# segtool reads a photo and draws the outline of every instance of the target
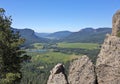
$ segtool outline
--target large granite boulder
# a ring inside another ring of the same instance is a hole
[[[70,66],[68,80],[69,80],[69,84],[96,84],[96,78],[94,66],[90,59],[86,56],[83,56],[79,58],[78,59],[73,61]]]

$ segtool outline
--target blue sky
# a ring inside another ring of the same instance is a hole
[[[99,27],[112,27],[112,17],[115,12],[119,9],[120,9],[120,0],[0,0],[0,7],[5,9],[7,15],[11,15],[13,20],[12,27],[19,28],[30,28],[36,31],[37,32],[52,32],[66,30],[74,31],[78,31],[83,28],[88,27],[98,28]]]

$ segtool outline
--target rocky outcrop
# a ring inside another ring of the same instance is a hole
[[[119,10],[113,15],[112,28],[112,35],[115,36],[117,35],[120,30],[120,10]]]
[[[120,84],[120,37],[117,37],[117,33],[120,32],[120,11],[116,11],[118,12],[113,16],[113,24],[112,35],[107,35],[106,39],[105,39],[100,52],[98,56],[98,58],[96,64],[96,69],[98,84]]]
[[[48,84],[96,84],[96,81],[95,68],[93,64],[90,59],[86,56],[83,56],[77,59],[72,62],[69,69],[69,74],[68,79],[67,81],[67,77],[64,70],[65,70],[64,67],[64,65],[60,64],[60,63],[55,66],[52,70],[47,83]],[[69,83],[68,82],[69,80]]]
[[[50,72],[51,73],[48,80],[47,84],[68,84],[67,75],[66,77],[65,70],[64,65],[63,65],[60,63],[56,65]]]
[[[109,35],[105,40],[103,45],[102,46],[100,53],[98,56],[97,62],[96,65],[96,69],[98,81],[99,84],[120,84],[120,38],[118,37]]]
[[[78,59],[73,61],[70,66],[68,80],[69,80],[69,84],[95,84],[96,80],[96,74],[95,76],[94,66],[90,59],[86,56],[83,56],[79,58]]]

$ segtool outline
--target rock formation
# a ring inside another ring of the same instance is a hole
[[[118,35],[117,34],[120,30],[120,10],[119,10],[113,15],[112,26],[112,35],[114,36]]]
[[[67,75],[66,77],[65,70],[64,65],[63,65],[60,63],[59,63],[50,71],[51,73],[48,80],[47,84],[68,84]]]
[[[113,22],[112,35],[107,35],[106,39],[105,39],[100,52],[98,56],[98,58],[96,64],[96,69],[98,84],[120,84],[120,37],[117,37],[117,33],[120,32],[120,11],[116,11],[118,12],[113,16]]]
[[[94,66],[90,59],[86,56],[83,56],[79,58],[78,59],[73,61],[70,66],[68,80],[69,80],[69,84],[95,84],[96,80],[96,78]]]

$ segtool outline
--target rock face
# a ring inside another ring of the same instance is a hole
[[[113,16],[113,24],[112,35],[107,35],[107,36],[103,44],[100,52],[98,56],[98,58],[96,64],[96,69],[98,84],[120,84],[120,37],[117,37],[117,33],[120,32],[120,11],[116,11],[118,12]]]
[[[99,84],[120,84],[120,38],[119,38],[115,36],[111,36],[109,35],[105,40],[103,46],[102,44],[102,48],[99,55],[98,56],[97,62],[96,65],[96,69],[98,81]]]
[[[119,10],[113,15],[112,28],[112,35],[114,36],[118,35],[117,34],[120,30],[120,10]]]
[[[66,77],[65,70],[64,65],[63,65],[60,63],[56,65],[51,71],[51,73],[48,80],[47,84],[68,84],[67,75]]]
[[[96,84],[96,78],[94,66],[90,59],[86,56],[83,56],[78,59],[72,62],[70,66],[68,80],[69,80],[69,84]]]

